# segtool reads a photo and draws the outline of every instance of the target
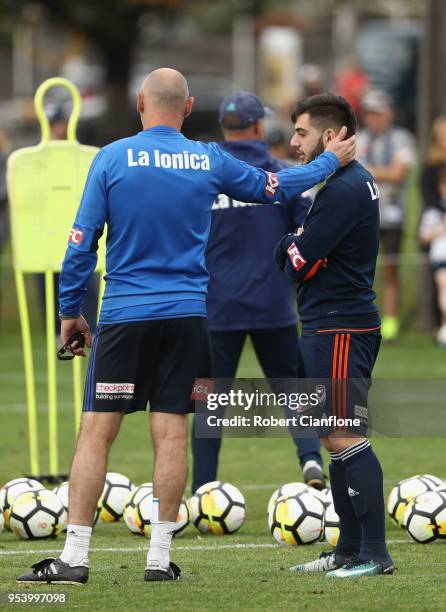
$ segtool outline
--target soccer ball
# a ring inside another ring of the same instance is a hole
[[[335,510],[333,502],[326,509],[325,513],[324,526],[324,534],[327,541],[332,547],[336,547],[339,537],[340,530],[339,527],[339,517]]]
[[[55,493],[58,497],[62,503],[67,514],[68,514],[68,502],[69,486],[69,482],[65,481],[53,489],[53,493]],[[61,531],[66,531],[67,527],[66,525]],[[96,518],[95,521],[96,523]]]
[[[34,479],[28,478],[17,478],[6,483],[0,491],[0,510],[3,511],[6,527],[9,528],[9,524],[10,508],[15,498],[23,492],[32,490],[37,491],[44,488],[40,482]]]
[[[439,486],[434,489],[434,491],[444,493],[446,494],[446,481],[443,481]]]
[[[136,522],[139,527],[141,533],[147,537],[150,537],[151,531],[153,493],[149,493],[142,497],[137,506],[136,511]],[[183,535],[184,531],[189,523],[190,515],[188,504],[185,498],[182,498],[179,509],[176,522],[176,527],[173,531],[173,536],[176,537]]]
[[[134,486],[130,480],[125,476],[119,473],[107,472],[103,491],[98,503],[97,520],[108,522],[114,522],[119,520],[123,515],[125,503],[129,493],[133,491]]]
[[[408,533],[414,541],[421,543],[428,543],[438,539],[446,539],[446,495],[442,493],[434,491],[429,491],[418,496],[408,505],[404,516],[404,520]]]
[[[0,533],[1,533],[3,529],[5,524],[4,515],[1,509],[0,511]]]
[[[180,537],[184,534],[186,529],[189,524],[190,520],[190,511],[188,501],[183,497],[181,501],[177,517],[176,523],[177,527],[174,531],[174,537]]]
[[[271,510],[268,517],[269,528],[274,538],[281,544],[297,545],[310,544],[319,540],[323,532],[325,507],[322,501],[310,493],[305,491],[287,497],[283,496],[279,498]]]
[[[322,490],[318,490],[313,487],[309,487],[308,492],[318,499],[323,503],[324,507],[327,507],[328,503],[327,500],[327,496]]]
[[[433,490],[442,482],[436,476],[426,475],[419,475],[400,481],[391,491],[388,497],[387,504],[387,510],[389,515],[399,526],[404,527],[404,513],[409,502],[418,495],[425,492]]]
[[[63,505],[66,512],[68,512],[68,502],[69,482],[65,481],[53,489],[53,493],[55,493],[59,498]]]
[[[300,482],[291,482],[283,485],[274,491],[269,500],[267,508],[267,514],[269,515],[279,497],[286,496],[291,496],[301,492],[306,492],[310,491],[310,487],[304,483]]]
[[[321,495],[321,498],[323,502],[326,507],[330,506],[330,504],[333,504],[333,498],[331,488],[326,488],[319,492],[318,493]]]
[[[124,520],[127,526],[132,533],[142,535],[149,536],[151,532],[152,506],[153,496],[153,487],[152,483],[144,483],[138,487],[132,492],[127,497],[124,510]],[[177,527],[174,531],[173,535],[177,537],[183,534],[190,520],[190,514],[187,502],[183,497],[181,502],[177,518]]]
[[[12,531],[22,539],[36,539],[52,537],[56,537],[62,530],[65,526],[67,521],[67,515],[62,503],[56,494],[51,491],[44,489],[37,491],[31,490],[23,493],[16,497],[11,507],[10,514],[10,526]]]
[[[239,529],[244,522],[246,514],[246,506],[244,497],[240,491],[232,484],[222,481],[214,481],[201,486],[189,500],[189,504],[192,522],[197,529],[203,533],[208,533],[219,535],[233,533]]]
[[[138,506],[141,500],[148,494],[153,495],[153,483],[143,483],[127,495],[124,506],[123,516],[125,524],[132,533],[142,535],[143,533],[140,528],[139,519],[137,511]]]

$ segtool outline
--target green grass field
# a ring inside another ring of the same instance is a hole
[[[222,450],[220,477],[238,486],[246,497],[248,512],[246,523],[238,533],[224,537],[202,536],[190,525],[183,537],[174,542],[173,559],[182,567],[184,579],[175,585],[142,583],[147,540],[129,533],[123,523],[97,525],[95,531],[90,558],[91,576],[87,587],[39,587],[39,592],[67,591],[69,598],[68,608],[103,609],[210,609],[389,610],[446,610],[446,547],[444,542],[424,546],[411,543],[406,533],[388,521],[388,536],[397,571],[393,577],[367,579],[351,582],[327,582],[324,577],[296,576],[287,571],[291,564],[317,556],[324,548],[323,544],[298,548],[277,546],[268,531],[266,513],[267,502],[273,490],[282,483],[301,479],[292,441],[287,439],[227,439]],[[4,333],[0,339],[0,483],[27,472],[28,465],[25,393],[20,336]],[[418,473],[431,473],[446,479],[445,439],[380,439],[373,443],[383,463],[386,492],[400,479]],[[383,347],[375,371],[376,377],[407,378],[446,377],[446,354],[434,346],[430,338],[419,336],[405,336],[396,346]],[[127,474],[136,484],[151,479],[152,461],[147,414],[136,414],[127,418],[112,453],[109,469]],[[0,536],[0,592],[31,592],[30,588],[16,586],[15,576],[28,568],[34,562],[59,551],[63,544],[63,539],[22,542],[5,530]],[[73,416],[70,401],[70,365],[58,364],[60,396],[60,449],[61,467],[67,469],[74,443]],[[41,337],[37,338],[34,348],[37,378],[43,470],[47,468],[45,397],[45,352]],[[260,375],[250,345],[245,350],[239,374],[248,377]],[[5,604],[4,595],[0,595],[0,607]]]

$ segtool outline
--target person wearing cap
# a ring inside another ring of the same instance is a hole
[[[302,224],[311,202],[298,194],[287,202],[275,207],[266,207],[254,202],[247,205],[221,193],[213,205],[211,230],[206,253],[206,262],[210,277],[207,300],[208,322],[210,333],[215,379],[234,379],[246,337],[250,337],[259,362],[266,379],[297,379],[298,343],[295,285],[277,270],[272,254],[275,244],[284,233],[292,232]],[[224,151],[245,162],[271,172],[277,172],[286,165],[272,156],[265,138],[264,117],[271,113],[254,94],[246,91],[239,91],[225,98],[220,106],[219,121],[225,140],[219,144]],[[193,493],[204,483],[216,480],[221,437],[208,438],[198,434],[199,428],[195,420],[192,438],[193,459]],[[319,439],[315,438],[294,439],[305,482],[318,488],[325,487]]]
[[[290,145],[290,140],[293,134],[292,127],[283,120],[273,120],[267,122],[265,126],[265,139],[269,146],[270,151],[273,157],[277,158],[283,162],[292,165],[296,165],[297,161]]]
[[[391,341],[397,338],[399,331],[399,270],[398,259],[405,218],[404,210],[408,175],[416,160],[415,145],[410,131],[394,125],[392,102],[386,92],[379,90],[368,90],[363,99],[364,122],[365,128],[357,134],[358,161],[367,167],[375,179],[379,187],[381,248],[384,256],[383,272],[384,276],[382,335],[384,341]]]
[[[61,105],[51,104],[45,110],[49,122],[50,128],[50,140],[66,140],[67,136],[68,118],[66,113],[64,109]]]

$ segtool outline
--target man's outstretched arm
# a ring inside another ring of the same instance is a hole
[[[243,201],[252,201],[266,203],[285,202],[307,190],[325,179],[342,165],[345,165],[354,159],[356,150],[355,140],[354,136],[347,140],[341,140],[345,137],[346,129],[342,128],[336,138],[331,141],[327,147],[326,151],[312,162],[303,166],[291,167],[275,173],[267,172],[258,168],[254,168],[223,151],[219,150],[221,160],[222,180],[221,191],[230,197]]]

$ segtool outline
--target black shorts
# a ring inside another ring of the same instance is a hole
[[[194,402],[190,399],[195,378],[207,378],[211,376],[211,353],[206,319],[201,317],[180,318],[112,324],[99,326],[94,341],[89,363],[85,387],[83,411],[96,411],[100,412],[121,411],[128,413],[146,410],[148,402],[152,411],[182,414],[194,411]]]
[[[403,230],[400,226],[395,228],[380,228],[380,235],[381,249],[383,254],[389,256],[394,256],[400,253]]]
[[[319,438],[334,432],[345,429],[355,435],[366,435],[368,427],[368,396],[373,368],[378,354],[381,338],[380,332],[362,333],[347,330],[338,332],[302,334],[299,343],[299,378],[311,379],[311,385],[317,385],[323,401],[314,415],[319,418],[336,417],[336,423],[331,427],[318,427]],[[348,426],[344,428],[338,424],[347,419],[360,421],[353,427]]]

